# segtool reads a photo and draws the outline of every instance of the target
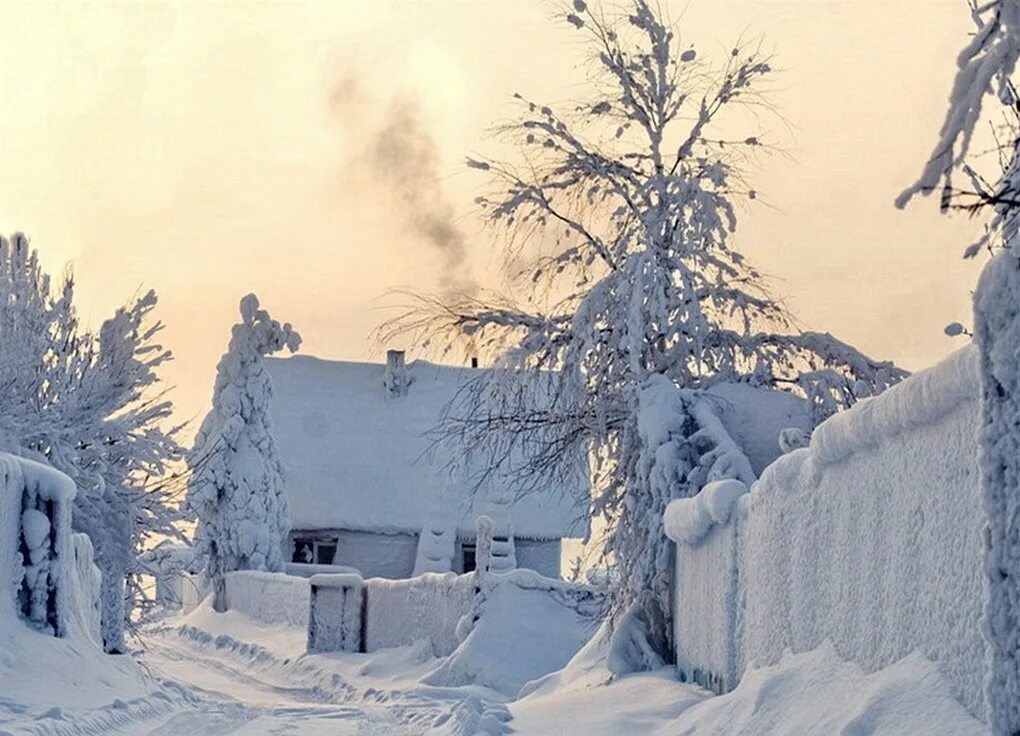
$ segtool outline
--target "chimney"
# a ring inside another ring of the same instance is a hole
[[[472,356],[471,359],[471,367],[474,368],[478,368],[478,357],[476,356]]]
[[[409,381],[405,361],[405,352],[401,350],[388,350],[386,367],[384,377],[384,385],[388,399],[405,396],[408,391]]]

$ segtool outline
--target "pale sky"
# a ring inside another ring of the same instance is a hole
[[[571,99],[583,77],[577,34],[549,18],[550,4],[534,0],[353,0],[317,3],[275,2],[3,3],[0,79],[4,103],[0,124],[0,231],[25,230],[54,272],[70,260],[76,269],[80,310],[95,324],[139,289],[157,289],[165,341],[177,358],[165,371],[183,418],[204,411],[240,297],[253,290],[276,318],[294,323],[304,337],[303,352],[331,358],[379,359],[381,348],[370,339],[394,287],[440,288],[449,262],[402,221],[403,192],[428,191],[430,207],[453,207],[469,248],[471,277],[482,285],[493,281],[490,242],[471,215],[471,201],[484,181],[463,169],[463,156],[491,151],[487,128],[506,113],[513,91],[549,102]],[[765,272],[804,328],[831,332],[871,354],[918,370],[963,343],[943,336],[945,323],[970,323],[969,296],[981,262],[963,262],[962,250],[979,232],[979,222],[940,216],[933,200],[917,200],[905,213],[894,209],[893,198],[918,175],[942,118],[955,58],[970,28],[965,0],[673,0],[669,5],[684,37],[705,55],[726,54],[738,37],[762,37],[780,69],[771,99],[791,128],[772,120],[768,129],[789,155],[767,159],[751,180],[768,204],[743,211],[735,244]],[[421,188],[371,164],[368,141],[398,113],[418,122],[437,147],[436,180]]]

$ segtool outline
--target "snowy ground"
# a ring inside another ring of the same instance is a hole
[[[406,647],[370,654],[305,655],[303,629],[259,625],[237,613],[216,614],[203,607],[190,615],[146,627],[138,641],[138,667],[121,658],[97,672],[93,662],[84,663],[71,692],[55,693],[38,682],[1,681],[0,734],[325,734],[427,734],[457,736],[510,733],[527,736],[578,735],[716,736],[776,734],[865,736],[922,733],[932,736],[966,736],[986,730],[949,696],[946,684],[929,661],[913,655],[885,670],[868,675],[838,659],[830,647],[784,659],[780,665],[748,673],[738,691],[719,697],[676,681],[669,670],[624,677],[609,685],[596,652],[583,653],[564,671],[543,679],[526,697],[512,702],[494,690],[476,686],[434,687],[420,681],[437,663],[419,647]]]

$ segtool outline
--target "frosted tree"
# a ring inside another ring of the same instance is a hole
[[[68,273],[55,289],[24,234],[16,234],[9,240],[0,237],[0,341],[5,346],[0,368],[0,443],[4,450],[50,463],[70,476],[78,486],[73,521],[75,529],[89,534],[95,547],[97,563],[103,572],[102,605],[102,634],[107,651],[124,651],[123,626],[135,605],[144,605],[146,598],[138,578],[148,570],[138,557],[148,538],[174,536],[179,515],[174,503],[172,464],[182,456],[174,428],[165,426],[173,407],[159,387],[158,368],[172,356],[154,340],[163,325],[150,319],[157,303],[155,293],[149,292],[105,321],[97,336],[80,326],[74,307],[74,283]]]
[[[972,7],[977,32],[959,55],[947,113],[934,152],[918,181],[901,195],[896,204],[903,207],[915,193],[928,193],[941,185],[941,206],[944,211],[960,205],[974,214],[985,209],[991,214],[985,236],[965,251],[967,258],[975,255],[983,245],[1001,244],[1002,248],[986,266],[974,295],[975,339],[980,349],[983,391],[981,439],[981,467],[987,525],[984,573],[989,581],[984,630],[991,655],[990,673],[986,687],[991,733],[1014,736],[1020,733],[1020,510],[1020,456],[1017,452],[1017,427],[1020,420],[1020,372],[1016,361],[1020,348],[1020,125],[1016,125],[1020,103],[1012,78],[1020,55],[1020,0],[995,0]],[[1001,176],[991,186],[965,161],[986,100],[992,95],[1011,112],[1011,137],[1001,149]],[[953,184],[953,176],[962,174],[970,185],[962,188]]]
[[[269,414],[273,384],[262,359],[285,348],[294,353],[300,345],[300,335],[288,324],[281,325],[264,310],[253,293],[240,300],[241,322],[233,326],[228,348],[217,366],[212,409],[203,421],[188,461],[192,471],[186,500],[197,517],[196,544],[207,559],[206,576],[213,584],[217,609],[222,611],[225,573],[238,570],[280,571],[284,568],[283,544],[291,525],[283,485],[283,469],[276,450]]]
[[[639,391],[652,376],[663,375],[676,386],[697,391],[719,381],[739,381],[797,391],[811,400],[820,418],[897,381],[905,374],[888,363],[874,361],[829,335],[797,332],[779,303],[765,289],[762,277],[731,244],[739,206],[757,197],[742,171],[768,148],[758,131],[736,133],[727,113],[735,109],[768,110],[761,88],[773,70],[757,50],[734,49],[719,65],[705,61],[643,0],[634,0],[620,14],[608,15],[576,0],[563,14],[591,51],[586,96],[564,111],[515,94],[518,114],[496,131],[518,153],[513,163],[492,158],[470,158],[467,165],[492,177],[492,193],[477,199],[483,217],[506,237],[511,293],[528,297],[514,300],[483,294],[457,299],[422,297],[408,312],[383,329],[416,333],[424,344],[451,332],[496,358],[497,371],[485,372],[469,385],[450,408],[437,434],[487,458],[486,473],[509,475],[521,492],[537,492],[587,477],[586,458],[594,458],[596,482],[591,512],[604,518],[611,532],[604,552],[618,567],[612,611],[616,621],[640,601],[653,649],[668,657],[668,593],[661,583],[669,566],[669,545],[645,543],[659,533],[662,511],[672,495],[696,493],[692,480],[670,486],[635,481],[642,446],[637,425]]]

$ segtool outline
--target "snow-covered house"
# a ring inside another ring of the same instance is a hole
[[[442,412],[461,386],[483,369],[438,365],[419,360],[405,365],[402,351],[389,351],[388,365],[324,360],[308,356],[265,359],[275,387],[271,412],[274,436],[287,474],[285,483],[292,521],[290,556],[293,562],[342,565],[357,568],[365,577],[401,578],[428,571],[466,572],[475,568],[476,527],[480,516],[494,520],[493,558],[499,557],[502,565],[529,568],[551,577],[560,576],[561,539],[585,535],[588,485],[580,479],[576,486],[517,496],[517,489],[495,483],[477,491],[468,471],[451,466],[449,455],[426,435],[436,426]]]

